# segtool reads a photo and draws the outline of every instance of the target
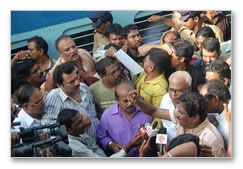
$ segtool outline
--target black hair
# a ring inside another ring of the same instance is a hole
[[[201,36],[206,38],[210,37],[214,37],[215,39],[215,34],[212,29],[208,26],[204,26],[203,28],[202,26],[196,34],[196,38],[197,37]]]
[[[122,29],[122,35],[121,33],[122,37],[122,38],[127,39],[128,34],[132,31],[130,30],[138,30],[138,27],[134,24],[130,24],[126,26]]]
[[[59,51],[59,50],[58,46],[60,41],[64,39],[72,39],[72,37],[68,35],[63,35],[59,37],[58,37],[56,41],[55,42],[56,49]]]
[[[170,64],[171,66],[170,61],[170,57],[169,55],[165,50],[157,48],[153,48],[149,50],[145,56],[146,58],[149,54],[150,58],[150,61],[154,64],[156,71],[160,73],[164,73],[164,74],[167,78],[167,80],[170,75],[171,69]]]
[[[20,106],[23,106],[23,104],[28,102],[35,89],[37,89],[37,88],[27,84],[25,84],[21,86],[17,93],[17,99]]]
[[[198,19],[201,20],[201,15],[202,11],[191,11],[191,13],[187,20],[186,21],[190,18],[194,19],[196,17],[200,18]]]
[[[106,29],[104,36],[108,38],[109,38],[110,34],[121,35],[122,31],[122,28],[120,24],[110,24]]]
[[[187,112],[189,117],[192,117],[196,115],[197,114],[199,115],[200,119],[201,122],[205,120],[207,116],[207,103],[204,97],[198,93],[196,92],[188,92],[184,94],[179,98],[180,102],[184,103],[184,107],[186,111]]]
[[[188,134],[183,134],[178,136],[171,140],[169,144],[168,151],[169,151],[174,148],[184,143],[191,142],[195,143],[195,144],[197,148],[197,156],[199,156],[200,152],[200,146],[199,144],[200,140],[198,136],[192,134],[186,133]]]
[[[110,47],[114,47],[117,51],[121,48],[117,45],[113,44],[110,43],[108,44],[104,47],[104,50],[106,50],[110,48]]]
[[[228,102],[231,98],[231,95],[229,89],[222,81],[218,80],[211,80],[209,81],[208,81],[206,85],[207,85],[207,94],[213,96],[218,96],[219,99],[224,102]]]
[[[120,84],[119,82],[115,87],[115,99],[118,100],[119,99],[119,95],[117,93],[117,88],[121,85],[125,84],[132,87],[132,88],[136,89],[136,87],[133,81],[127,80],[122,80],[121,82],[120,80]]]
[[[102,59],[97,63],[95,64],[97,65],[95,65],[97,73],[101,76],[107,75],[106,74],[106,67],[107,67],[116,62],[117,60],[114,58],[108,57],[106,57]]]
[[[12,94],[22,86],[22,85],[27,84],[27,82],[23,76],[21,75],[11,75],[11,94]]]
[[[62,64],[57,66],[54,71],[53,74],[53,80],[55,84],[63,85],[63,74],[70,74],[74,71],[75,67],[77,67],[75,63],[73,61],[70,61],[66,62]]]
[[[72,118],[74,118],[79,112],[77,110],[66,108],[62,109],[59,113],[57,119],[57,123],[58,121],[60,125],[65,125],[67,129],[71,128],[73,122]]]
[[[165,32],[165,33],[162,37],[162,42],[165,43],[165,37],[168,35],[166,34],[172,33],[174,35],[174,39],[172,40],[177,40],[181,38],[180,34],[176,31],[169,31]]]
[[[214,37],[211,37],[207,38],[203,41],[202,46],[203,48],[209,52],[215,52],[213,51],[219,52],[220,50],[220,45],[219,41],[215,38]]]
[[[231,78],[231,71],[229,65],[225,62],[221,60],[218,59],[214,61],[206,68],[206,72],[217,72],[219,75],[220,80],[224,80],[224,78],[232,79]]]
[[[41,37],[37,36],[35,36],[33,37],[29,39],[28,38],[28,43],[33,42],[35,42],[36,46],[36,49],[40,50],[41,49],[45,50],[44,51],[44,54],[47,55],[48,51],[48,45],[46,41]]]
[[[26,59],[22,60],[16,63],[18,64],[17,69],[17,74],[20,75],[24,76],[25,78],[30,75],[30,71],[33,66],[37,63],[35,59]]]
[[[180,58],[184,57],[185,59],[185,63],[188,64],[191,62],[194,50],[194,49],[190,42],[186,40],[182,39],[177,39],[179,40],[176,40],[169,42],[173,47],[175,49],[176,55],[177,56]]]

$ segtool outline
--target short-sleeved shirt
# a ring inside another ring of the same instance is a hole
[[[116,102],[115,98],[115,94],[114,89],[110,89],[104,86],[102,80],[100,80],[90,86],[91,91],[93,95],[94,100],[96,105],[97,115],[100,120],[102,114],[106,108],[107,108],[113,104],[117,103]]]
[[[91,122],[91,126],[87,128],[86,127],[85,133],[89,134],[91,137],[96,138],[96,130],[99,123],[96,112],[95,108],[95,104],[93,100],[93,97],[88,87],[84,83],[80,83],[80,96],[82,100],[82,102],[80,103],[76,101],[72,98],[65,94],[60,88],[52,89],[48,94],[45,99],[45,113],[41,121],[42,125],[48,124],[52,124],[56,122],[59,113],[62,109],[67,108],[76,110],[81,113],[86,114],[90,117]]]
[[[178,128],[177,132],[177,136],[182,134],[189,133],[198,136],[200,140],[200,144],[203,145],[207,145],[211,147],[212,149],[212,154],[218,157],[226,156],[226,152],[224,146],[224,142],[222,137],[215,126],[212,124],[206,119],[202,122],[196,128],[190,129],[189,129],[185,132],[183,127],[181,126],[180,125],[176,119],[174,112],[175,111],[169,111],[170,113],[170,117],[173,122],[177,124]]]
[[[147,75],[145,72],[141,72],[138,79],[136,81],[136,87],[137,89],[140,85],[140,96],[143,97],[146,102],[150,103],[156,107],[160,107],[160,103],[163,97],[167,92],[168,84],[167,80],[165,78],[164,74],[162,74],[154,79],[149,81],[145,81],[145,79]]]
[[[140,126],[148,122],[151,122],[152,118],[152,117],[145,114],[136,106],[135,110],[134,111],[130,120],[128,121],[126,117],[118,104],[114,104],[105,110],[101,118],[99,126],[97,130],[97,136],[100,142],[106,150],[107,144],[111,141],[125,145],[127,145],[132,138],[134,138]],[[137,156],[139,155],[139,151],[138,147],[134,147],[128,152],[128,156],[131,157]]]

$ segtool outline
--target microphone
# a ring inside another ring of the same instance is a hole
[[[157,134],[159,130],[156,128],[158,124],[158,123],[156,120],[151,127],[151,124],[149,123],[145,123],[145,124],[140,126],[139,131],[140,135],[146,139],[146,141],[149,137],[153,137],[157,135],[155,134]]]
[[[151,127],[151,125],[148,125],[146,128],[146,132],[148,136],[149,137],[153,137],[157,135],[155,134],[157,134],[159,130],[156,128],[158,124],[158,123],[156,120]]]
[[[156,136],[156,143],[159,144],[160,144],[160,154],[164,155],[163,154],[163,149],[165,144],[167,144],[167,128],[163,127],[162,127],[159,132]]]

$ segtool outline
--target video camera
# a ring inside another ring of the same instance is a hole
[[[67,145],[68,143],[68,136],[67,131],[65,125],[60,125],[59,123],[55,123],[55,124],[39,126],[40,127],[35,127],[26,129],[22,128],[17,133],[21,141],[21,143],[15,144],[11,146],[11,156],[14,157],[39,157],[41,151],[44,156],[46,156],[46,152],[48,148],[51,152],[53,156],[71,156],[72,152],[71,148]],[[44,140],[40,140],[40,136],[43,132],[48,135],[48,138]]]

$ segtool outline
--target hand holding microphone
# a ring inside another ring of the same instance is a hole
[[[160,144],[160,154],[164,155],[163,154],[163,149],[165,144],[167,144],[167,129],[164,127],[162,127],[156,136],[156,143],[159,144]]]

